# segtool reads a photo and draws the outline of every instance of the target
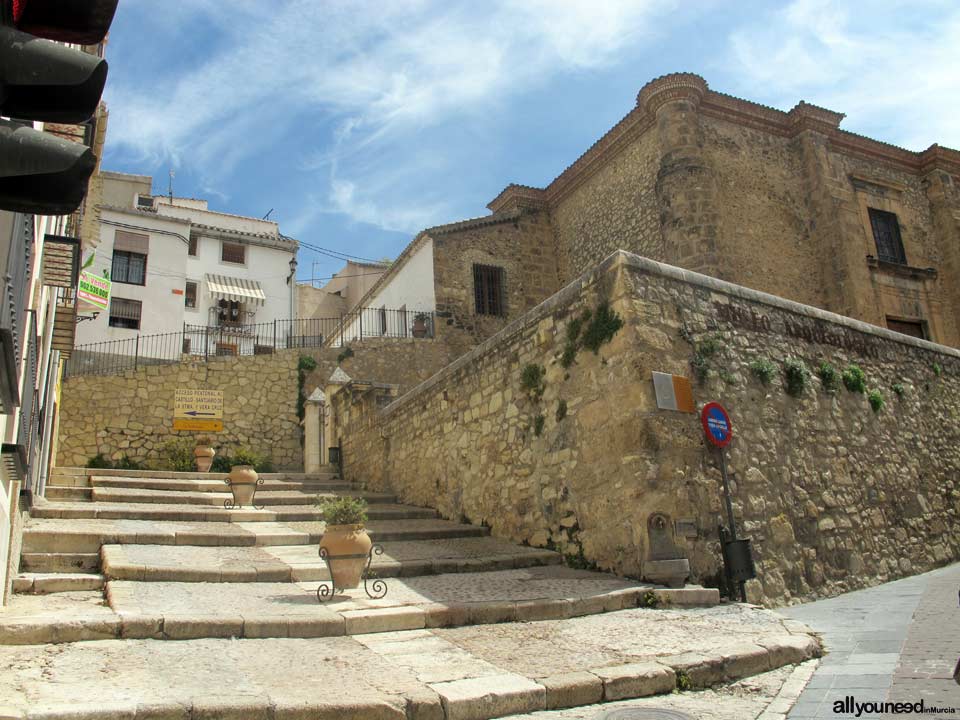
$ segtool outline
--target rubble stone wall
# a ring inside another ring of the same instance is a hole
[[[141,461],[157,458],[165,442],[177,436],[211,435],[223,453],[243,445],[269,458],[279,470],[302,470],[303,459],[296,405],[299,357],[306,355],[317,360],[317,367],[305,377],[304,388],[307,395],[317,387],[324,388],[345,348],[305,348],[249,357],[212,358],[205,362],[185,362],[177,364],[148,366],[116,375],[71,377],[63,385],[57,464],[63,466],[82,466],[98,452],[115,461],[122,456]],[[451,362],[450,348],[434,340],[372,339],[350,345],[354,355],[341,359],[342,368],[355,379],[376,378],[379,382],[395,383],[403,393]],[[224,431],[216,434],[172,430],[173,399],[178,388],[205,388],[224,392]]]
[[[335,397],[345,430],[346,475],[375,489],[396,491],[405,502],[437,508],[444,517],[489,525],[495,535],[536,546],[555,547],[578,562],[640,577],[654,549],[646,528],[653,512],[669,516],[670,543],[690,558],[694,581],[717,584],[720,570],[717,527],[723,519],[718,455],[705,445],[698,416],[657,409],[651,371],[691,375],[691,360],[698,356],[706,377],[692,386],[698,408],[711,399],[724,403],[732,416],[735,438],[726,455],[739,530],[753,540],[759,580],[747,583],[751,599],[772,604],[837,593],[929,569],[960,557],[960,352],[625,253],[618,253],[385,409]],[[560,364],[570,322],[607,299],[626,324],[597,354],[581,348],[569,369]],[[881,392],[885,404],[875,413],[866,395],[840,387],[830,393],[814,371],[797,398],[785,393],[783,359],[799,358],[811,371],[828,361],[840,372],[853,363],[864,371],[868,389]],[[537,398],[520,381],[527,365],[544,366],[543,396]],[[777,369],[767,385],[749,368],[762,359]]]

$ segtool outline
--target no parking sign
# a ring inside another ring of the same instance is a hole
[[[719,403],[711,402],[704,406],[701,412],[701,422],[708,440],[717,447],[722,448],[728,445],[732,438],[732,425],[728,413]]]

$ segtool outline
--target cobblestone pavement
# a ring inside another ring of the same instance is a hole
[[[850,697],[860,703],[892,701],[916,703],[922,699],[926,706],[956,707],[956,716],[960,715],[960,687],[951,677],[960,653],[960,608],[957,603],[960,586],[960,563],[935,571],[832,598],[784,609],[782,613],[805,623],[822,635],[827,655],[788,716],[790,720],[855,717],[855,713],[834,713],[834,703]],[[860,717],[883,717],[864,713]]]

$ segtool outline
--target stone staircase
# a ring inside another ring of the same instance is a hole
[[[637,606],[640,601],[709,606],[718,602],[717,591],[698,588],[672,590],[562,566],[562,556],[549,550],[518,546],[489,536],[489,529],[440,519],[434,510],[398,504],[394,495],[364,491],[341,480],[332,470],[312,475],[293,473],[264,474],[256,498],[257,507],[227,509],[223,502],[231,497],[220,474],[60,468],[54,472],[44,500],[37,501],[23,535],[21,570],[14,583],[16,593],[36,596],[62,594],[58,600],[19,600],[0,617],[0,643],[61,642],[110,638],[311,637],[586,615]],[[388,596],[373,601],[360,589],[340,593],[322,606],[315,597],[318,585],[330,578],[317,550],[324,526],[315,502],[318,496],[353,495],[368,500],[368,533],[386,549],[370,566],[376,577],[388,580]]]

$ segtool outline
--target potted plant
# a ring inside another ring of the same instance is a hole
[[[196,439],[196,446],[194,450],[194,456],[198,472],[209,472],[214,457],[216,453],[215,449],[211,446],[211,439],[207,436],[198,436]]]
[[[414,338],[422,338],[426,337],[428,328],[427,324],[429,317],[427,313],[423,312],[419,312],[414,315],[414,322],[412,328],[412,334]]]
[[[334,496],[317,498],[322,517],[326,524],[320,543],[320,553],[327,563],[334,588],[341,589],[356,588],[360,583],[372,545],[371,541],[364,527],[367,517],[367,503],[363,498]]]
[[[224,481],[229,487],[233,496],[233,500],[226,500],[223,505],[228,509],[247,505],[253,505],[254,496],[258,485],[263,483],[252,465],[237,465],[232,467],[230,472]]]

